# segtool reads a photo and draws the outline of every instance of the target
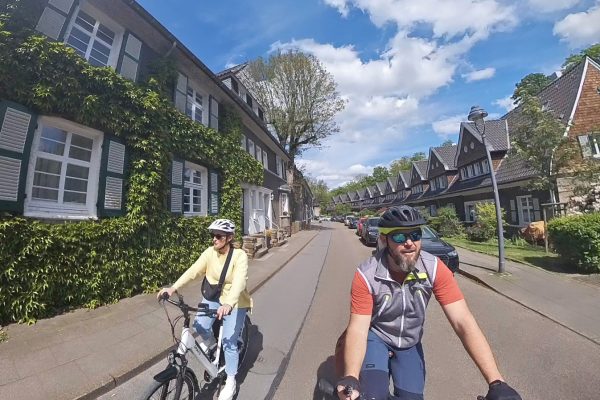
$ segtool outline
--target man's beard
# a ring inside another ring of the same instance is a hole
[[[408,253],[403,254],[393,253],[388,249],[388,253],[391,257],[393,261],[390,266],[393,271],[400,272],[408,273],[412,271],[418,259],[420,253],[420,249],[413,253]]]

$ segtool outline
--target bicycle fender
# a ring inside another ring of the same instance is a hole
[[[153,377],[154,380],[160,383],[167,381],[173,378],[177,375],[177,369],[175,366],[171,365]]]

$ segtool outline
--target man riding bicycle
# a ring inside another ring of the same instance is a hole
[[[217,318],[223,321],[223,347],[225,359],[225,370],[227,377],[225,384],[217,400],[231,400],[235,394],[237,388],[235,377],[237,373],[239,361],[238,348],[238,341],[243,325],[247,310],[252,307],[252,300],[246,288],[248,267],[248,259],[246,253],[242,250],[233,248],[233,241],[235,226],[232,221],[225,219],[217,219],[211,223],[208,229],[212,236],[213,246],[206,249],[192,266],[169,288],[162,288],[158,294],[158,299],[164,292],[170,296],[185,284],[197,278],[205,278],[214,288],[219,282],[228,257],[230,260],[220,293],[216,292],[218,297],[212,300],[205,297],[201,302],[208,305],[209,309],[217,309]],[[215,340],[211,329],[215,319],[207,316],[197,316],[193,325],[200,336],[205,349],[215,345]]]
[[[487,400],[522,400],[517,392],[505,383],[499,371],[489,345],[468,307],[452,273],[440,259],[421,250],[421,227],[426,222],[417,210],[409,206],[398,206],[388,209],[381,217],[379,223],[379,246],[374,255],[359,266],[353,280],[351,292],[351,313],[348,326],[336,344],[336,372],[342,377],[336,387],[340,399],[357,399],[361,395],[368,400],[386,400],[390,398],[404,400],[422,400],[425,382],[425,363],[421,341],[427,304],[433,294],[457,335],[489,385]],[[394,387],[394,397],[389,396],[389,379],[391,375]]]

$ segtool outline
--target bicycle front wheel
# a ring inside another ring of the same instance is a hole
[[[199,390],[196,378],[190,370],[187,369],[182,381],[182,386],[180,396],[176,396],[177,380],[177,376],[175,376],[169,380],[162,382],[155,382],[148,390],[142,398],[145,400],[193,400],[197,395]]]

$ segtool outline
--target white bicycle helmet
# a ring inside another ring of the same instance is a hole
[[[210,231],[216,230],[224,232],[228,234],[233,234],[235,230],[235,225],[231,220],[225,219],[218,219],[214,221],[213,221],[208,228],[209,232]]]

